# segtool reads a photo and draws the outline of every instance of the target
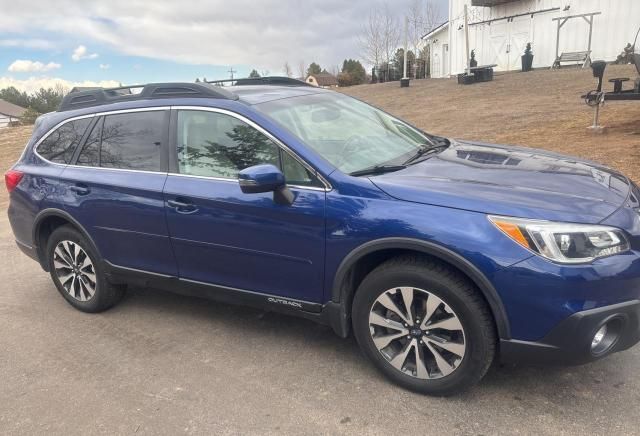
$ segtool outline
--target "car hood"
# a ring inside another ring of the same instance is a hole
[[[612,170],[594,163],[572,157],[534,149],[452,140],[450,146],[443,151],[402,170],[369,178],[372,182],[389,195],[402,200],[493,214],[540,219],[588,223],[600,222],[616,211],[627,200],[630,190],[630,184],[627,178]]]

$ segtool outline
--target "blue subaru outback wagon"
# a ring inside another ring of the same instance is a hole
[[[532,363],[583,364],[629,348],[640,340],[640,191],[626,176],[598,164],[545,151],[456,140],[431,135],[356,99],[289,79],[238,80],[234,86],[222,87],[204,83],[150,84],[133,91],[126,88],[86,90],[67,95],[58,111],[39,117],[22,157],[4,177],[10,194],[9,218],[18,246],[49,272],[60,294],[74,307],[85,312],[100,312],[119,302],[127,285],[146,286],[294,314],[329,325],[342,338],[353,332],[364,353],[383,374],[405,388],[432,395],[454,394],[481,380],[495,359]]]

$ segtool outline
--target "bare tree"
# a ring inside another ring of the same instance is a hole
[[[56,93],[60,95],[60,96],[64,96],[68,94],[70,90],[70,89],[59,82],[57,82],[54,88]]]
[[[385,69],[386,75],[385,80],[388,80],[388,69],[391,61],[400,42],[401,34],[397,19],[386,2],[380,10],[380,14],[382,25],[382,54],[385,65]]]
[[[413,52],[417,54],[421,52],[420,48],[422,44],[422,37],[438,26],[440,17],[440,11],[434,0],[412,0],[409,6],[408,12],[409,24],[409,41],[412,46]],[[417,69],[414,65],[414,78],[417,78]],[[422,59],[427,63],[430,59]],[[428,54],[429,50],[424,53]]]
[[[363,27],[360,36],[360,45],[362,53],[361,54],[366,62],[375,67],[379,67],[383,57],[383,46],[382,42],[383,38],[383,28],[381,15],[379,9],[375,7],[373,7],[370,12],[366,22]]]
[[[283,70],[285,73],[287,77],[292,77],[293,74],[292,69],[290,65],[287,60],[284,65]]]
[[[298,77],[305,81],[306,78],[306,74],[307,68],[305,63],[304,60],[301,60],[298,65]]]

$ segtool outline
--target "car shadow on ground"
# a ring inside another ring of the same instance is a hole
[[[232,336],[257,338],[258,342],[268,341],[281,352],[297,353],[303,346],[312,354],[314,359],[335,359],[334,365],[351,367],[360,377],[377,384],[389,382],[370,365],[360,351],[353,335],[346,339],[338,338],[330,328],[302,318],[240,306],[183,296],[164,291],[148,289],[134,289],[129,291],[124,301],[113,311],[149,313],[160,313],[177,325],[195,326],[206,335],[207,329],[213,329],[218,335],[221,329]],[[463,394],[443,400],[455,403],[482,402],[489,401],[497,395],[505,395],[513,400],[515,407],[531,407],[536,399],[546,404],[559,405],[566,401],[582,401],[609,391],[618,391],[625,387],[629,372],[634,370],[633,361],[638,358],[634,351],[612,355],[605,360],[587,365],[574,367],[548,366],[542,367],[494,363],[479,386]]]

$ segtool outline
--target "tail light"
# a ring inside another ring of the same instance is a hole
[[[22,179],[24,175],[22,172],[14,170],[10,170],[5,173],[5,182],[8,192],[12,192],[15,189]]]

